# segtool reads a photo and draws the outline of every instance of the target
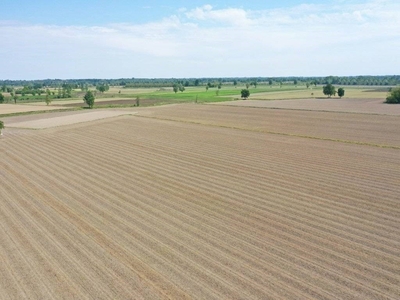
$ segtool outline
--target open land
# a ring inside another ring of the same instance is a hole
[[[57,110],[63,109],[63,107],[57,106],[59,107],[51,106],[42,106],[32,105],[20,104],[22,105],[16,104],[0,104],[0,115],[15,114],[17,113],[34,112],[44,111]]]
[[[57,113],[57,123],[76,114],[78,121],[67,126],[54,127],[54,118],[49,114],[4,118],[6,125],[27,122],[32,129],[40,122],[42,130],[29,130],[7,126],[0,141],[0,260],[0,299],[23,299],[75,298],[84,299],[400,299],[400,202],[398,190],[400,179],[400,138],[398,134],[399,115],[331,112],[327,111],[274,109],[251,107],[186,104],[147,108],[126,108],[128,114],[81,123],[82,112]]]
[[[243,106],[250,107],[267,108],[288,109],[329,111],[338,112],[348,112],[355,113],[376,114],[400,115],[400,108],[398,105],[384,104],[381,98],[372,99],[364,98],[340,99],[334,98],[336,99],[323,98],[325,99],[312,99],[280,100],[263,101],[255,100],[248,100],[230,101],[215,103],[221,105]]]

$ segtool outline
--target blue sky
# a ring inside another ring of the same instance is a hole
[[[396,0],[356,0],[352,1],[336,0],[315,1],[309,0],[273,1],[181,1],[126,1],[6,1],[1,3],[0,30],[0,62],[1,66],[0,79],[88,78],[159,77],[204,77],[301,76],[352,75],[376,75],[399,74],[400,64],[397,53],[400,46],[400,3]]]

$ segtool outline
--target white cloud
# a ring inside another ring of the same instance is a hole
[[[242,76],[329,75],[386,74],[398,73],[400,62],[395,59],[400,42],[399,20],[400,4],[396,1],[382,0],[353,4],[337,1],[331,5],[301,5],[290,8],[259,11],[253,11],[235,8],[217,9],[209,5],[191,9],[180,9],[175,16],[144,24],[112,24],[94,27],[86,26],[58,26],[30,25],[7,22],[0,23],[0,35],[3,41],[0,50],[0,62],[3,67],[2,78],[33,78],[56,77],[66,78],[81,77],[171,77]]]
[[[241,26],[250,25],[250,20],[247,15],[246,11],[242,9],[231,8],[227,9],[214,10],[211,5],[205,5],[205,6],[198,8],[192,10],[185,13],[186,17],[193,20],[205,20],[223,23],[232,25]]]

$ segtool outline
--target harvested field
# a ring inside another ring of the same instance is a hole
[[[259,132],[302,137],[313,139],[329,140],[347,142],[357,144],[368,144],[377,146],[400,147],[400,136],[397,129],[400,122],[400,116],[390,115],[378,115],[312,111],[271,109],[265,109],[250,107],[241,107],[218,105],[200,105],[189,104],[178,106],[165,106],[153,109],[147,109],[137,112],[142,116],[191,123],[248,130]]]
[[[128,114],[132,114],[133,112],[126,111],[108,110],[101,110],[99,111],[71,112],[64,112],[56,114],[48,114],[44,117],[41,115],[28,116],[24,118],[18,117],[12,117],[7,119],[7,127],[16,128],[20,128],[41,129],[74,124],[79,123],[86,122],[118,116]]]
[[[325,98],[323,99],[307,99],[285,100],[273,100],[269,101],[259,100],[247,100],[231,101],[215,103],[215,105],[241,106],[248,107],[266,108],[287,109],[310,110],[321,111],[344,112],[356,113],[375,114],[400,115],[400,105],[387,104],[383,103],[385,99],[331,99]]]
[[[266,109],[204,105],[176,105],[140,110],[140,115],[126,116],[11,135],[6,132],[0,142],[0,257],[2,268],[0,274],[0,295],[6,299],[48,299],[52,298],[107,299],[400,299],[400,206],[398,188],[400,180],[400,150],[287,135],[274,134],[254,129],[264,125]],[[213,108],[220,116],[212,115],[214,124],[203,125]],[[225,126],[236,113],[237,129]],[[352,114],[336,114],[351,119]],[[299,123],[304,125],[305,121],[298,115]],[[377,116],[390,119],[394,116]]]
[[[0,104],[0,115],[12,114],[16,113],[31,112],[41,111],[58,110],[63,109],[63,107],[57,106],[58,107],[50,106],[42,106],[30,105],[20,104],[22,105],[16,104]]]

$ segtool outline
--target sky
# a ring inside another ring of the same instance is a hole
[[[400,45],[400,0],[338,0],[224,1],[220,0],[164,1],[155,0],[141,1],[116,0],[112,1],[80,0],[59,1],[3,0],[1,5],[0,26],[0,80],[68,79],[91,78],[177,78],[236,77],[325,76],[388,75],[399,74],[400,66],[399,51]]]

